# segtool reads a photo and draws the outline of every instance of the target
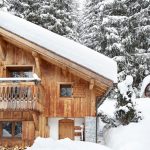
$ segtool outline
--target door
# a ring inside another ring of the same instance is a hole
[[[74,140],[74,120],[66,119],[62,119],[64,120],[59,120],[59,139],[69,138],[73,140]]]

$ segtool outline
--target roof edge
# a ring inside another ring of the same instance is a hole
[[[14,32],[4,29],[6,28],[0,27],[0,34],[5,37],[12,38],[9,34],[9,37],[7,33],[9,33],[13,35],[11,36],[16,36],[16,38],[14,37],[15,40],[21,43],[26,45],[32,49],[34,49],[34,50],[42,55],[46,55],[48,57],[46,54],[44,54],[40,51],[24,43],[19,41],[17,38],[20,38],[34,45],[47,51],[50,55],[51,52],[52,54],[62,58],[76,65],[81,67],[82,68],[83,68],[91,73],[95,74],[95,75],[100,77],[100,82],[104,83],[105,84],[110,86],[112,84],[110,83],[114,83],[114,81],[112,81],[112,80],[108,78],[103,76],[104,75],[99,74],[88,68],[87,67],[80,64],[71,60],[56,53],[52,51],[51,50],[44,47],[25,38],[19,35],[14,33]],[[101,80],[103,78],[105,80],[107,80],[110,84],[107,84]],[[81,72],[81,70],[76,69],[76,68],[77,67],[73,68]],[[84,73],[84,71],[82,71],[82,72]]]

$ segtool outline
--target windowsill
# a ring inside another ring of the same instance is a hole
[[[60,100],[66,100],[64,99],[69,100],[69,99],[72,100],[73,98],[73,96],[69,97],[59,97]]]
[[[10,140],[15,139],[20,140],[18,139],[22,140],[22,137],[0,137],[0,139]]]

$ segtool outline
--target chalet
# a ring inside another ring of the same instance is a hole
[[[36,137],[51,137],[55,139],[69,138],[73,140],[82,140],[96,142],[96,114],[97,106],[103,99],[117,81],[117,64],[111,59],[80,44],[51,32],[39,26],[5,12],[0,12],[0,145],[10,146],[19,145],[25,146],[27,145],[31,145]]]

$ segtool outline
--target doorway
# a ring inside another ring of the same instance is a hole
[[[59,120],[59,139],[70,138],[72,140],[74,140],[74,120],[68,119],[61,119],[63,120]]]

